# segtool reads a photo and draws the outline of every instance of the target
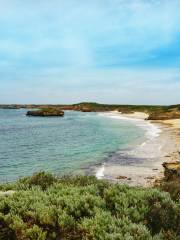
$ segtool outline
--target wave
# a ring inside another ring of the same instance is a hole
[[[147,155],[149,159],[160,156],[162,147],[159,141],[158,137],[162,131],[159,126],[147,121],[143,119],[134,118],[120,115],[120,113],[111,112],[109,113],[99,113],[99,115],[121,120],[125,121],[132,122],[134,125],[139,127],[145,131],[145,140],[139,145],[137,145],[131,149],[127,150],[129,151],[124,151],[124,154],[131,158],[136,158],[147,159]],[[99,179],[103,178],[104,176],[105,167],[104,164],[97,170],[96,175],[96,177]],[[121,153],[122,155],[122,150]]]
[[[96,178],[98,179],[102,179],[104,176],[105,164],[102,164],[101,168],[98,169],[96,173]]]
[[[156,125],[143,119],[134,118],[120,115],[120,113],[117,113],[112,112],[108,113],[99,113],[99,115],[100,115],[116,119],[118,119],[131,122],[135,124],[137,126],[145,130],[146,132],[146,136],[148,139],[152,139],[153,138],[158,137],[161,132],[161,129]]]

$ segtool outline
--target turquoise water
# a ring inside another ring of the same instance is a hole
[[[102,162],[108,155],[110,153],[129,148],[141,142],[144,136],[144,130],[140,128],[133,123],[117,119],[110,118],[97,113],[85,113],[70,111],[65,112],[65,116],[62,118],[25,117],[26,109],[14,110],[0,110],[0,181],[10,181],[26,175],[28,175],[41,170],[48,170],[60,175],[64,174],[81,173],[89,168]]]

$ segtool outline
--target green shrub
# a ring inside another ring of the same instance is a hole
[[[28,177],[20,179],[20,183],[28,186],[29,188],[33,186],[39,186],[43,189],[41,190],[45,190],[50,186],[57,181],[57,178],[51,174],[50,173],[42,172],[44,171],[37,173],[33,174],[33,176],[32,177]]]
[[[0,240],[14,240],[16,239],[15,232],[13,231],[5,220],[3,214],[0,213]]]
[[[174,201],[180,201],[180,181],[178,180],[173,180],[175,181],[165,182],[161,185],[161,188],[162,190],[170,193],[171,197]]]
[[[84,234],[83,233],[82,239],[96,239],[101,240],[120,239],[144,240],[148,240],[152,239],[151,235],[147,228],[141,224],[134,224],[127,218],[115,218],[108,212],[97,211],[95,218],[91,219],[89,219],[85,218],[80,225],[81,230]]]
[[[78,239],[94,240],[99,239],[106,240],[142,240],[175,240],[179,239],[180,233],[180,203],[172,200],[169,193],[166,193],[160,190],[151,188],[147,189],[131,187],[117,184],[112,184],[106,181],[98,180],[93,177],[79,176],[58,178],[48,173],[41,172],[30,177],[22,179],[16,183],[1,185],[2,189],[8,188],[16,191],[13,195],[7,197],[3,196],[0,197],[0,240],[6,239],[29,240],[37,239],[41,240]]]

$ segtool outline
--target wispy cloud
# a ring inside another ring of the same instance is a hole
[[[19,0],[10,0],[4,1],[0,0],[0,85],[5,93],[14,86],[14,95],[9,96],[1,95],[0,101],[39,102],[46,101],[61,102],[69,101],[63,91],[69,91],[70,99],[74,101],[84,100],[84,90],[89,94],[88,100],[95,100],[125,102],[141,102],[139,91],[144,92],[149,89],[151,93],[148,99],[143,102],[171,103],[179,101],[176,89],[179,89],[180,43],[180,17],[179,12],[180,0],[116,0],[112,1],[108,0],[76,1],[77,0],[61,1],[55,0],[50,2],[46,0],[38,2],[34,0],[23,2]],[[175,89],[175,94],[168,94],[168,98],[163,97],[161,93],[155,98],[154,93],[159,91],[160,86],[167,95],[168,88]],[[37,92],[37,98],[30,97],[31,93]],[[113,92],[115,88],[118,97],[114,98]],[[40,89],[43,89],[46,99],[42,95]],[[26,94],[20,94],[23,88]],[[132,87],[136,91],[131,91]],[[138,83],[142,86],[137,87]]]

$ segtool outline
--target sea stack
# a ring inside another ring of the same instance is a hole
[[[54,108],[44,108],[44,109],[29,111],[26,113],[26,116],[42,117],[63,117],[64,115],[64,111],[60,110],[62,109]]]

